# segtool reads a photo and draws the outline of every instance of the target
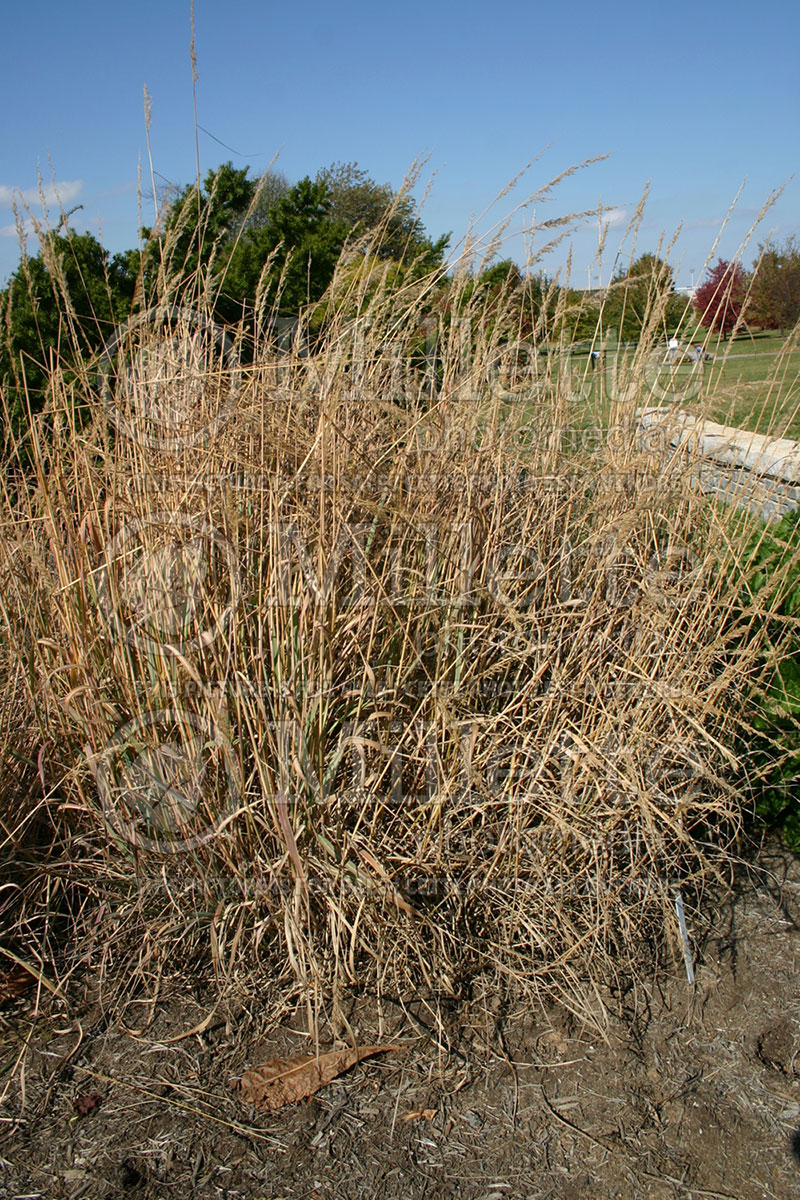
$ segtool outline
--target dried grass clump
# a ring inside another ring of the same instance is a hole
[[[196,301],[168,294],[155,318],[139,321],[102,362],[66,379],[54,368],[29,467],[8,462],[0,553],[7,692],[3,759],[19,748],[28,764],[26,787],[4,800],[5,854],[18,880],[7,889],[7,928],[24,954],[57,958],[62,972],[92,968],[113,992],[191,964],[226,984],[270,980],[273,995],[318,1006],[350,989],[464,995],[474,980],[583,1008],[588,986],[636,969],[662,942],[676,885],[690,891],[722,863],[742,824],[742,802],[730,785],[734,745],[760,654],[760,624],[742,608],[730,522],[691,487],[691,466],[655,458],[637,442],[635,412],[647,394],[657,322],[597,408],[558,337],[559,311],[542,318],[522,355],[517,335],[463,280],[454,282],[442,312],[435,277],[398,284],[380,264],[357,271],[344,259],[318,336],[318,310],[280,347],[265,316],[242,357],[243,329],[223,339]],[[29,861],[26,829],[47,812],[47,850]]]

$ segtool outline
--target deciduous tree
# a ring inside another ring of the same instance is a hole
[[[617,272],[612,279],[603,307],[603,322],[605,327],[618,329],[621,341],[637,341],[649,331],[651,335],[661,335],[664,330],[673,331],[679,326],[686,305],[674,291],[674,272],[667,262],[653,253],[644,253],[627,267]]]
[[[372,235],[367,252],[380,259],[391,259],[406,265],[416,262],[426,270],[441,265],[450,235],[433,240],[428,237],[411,196],[403,191],[397,192],[388,184],[378,184],[355,162],[334,164],[318,172],[317,179],[327,186],[331,200],[330,219],[343,223],[350,233]]]
[[[711,269],[707,278],[696,290],[693,303],[702,327],[729,337],[740,321],[747,290],[747,276],[740,264],[719,258]]]
[[[754,264],[754,275],[747,320],[763,329],[778,329],[783,333],[794,327],[800,318],[800,247],[794,238],[788,238],[782,247],[770,242],[760,248],[759,258]]]

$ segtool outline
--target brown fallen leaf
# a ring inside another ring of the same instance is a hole
[[[420,1109],[413,1110],[405,1114],[402,1119],[405,1123],[414,1120],[422,1120],[431,1121],[436,1117],[438,1109]]]
[[[75,1098],[73,1102],[73,1106],[78,1116],[85,1116],[90,1112],[99,1106],[102,1101],[102,1095],[95,1093],[85,1093]]]
[[[35,984],[35,978],[23,965],[15,965],[0,974],[0,1004],[5,1004],[23,994]]]
[[[274,1111],[286,1105],[309,1097],[365,1058],[398,1049],[394,1045],[349,1048],[331,1051],[318,1055],[310,1055],[272,1060],[244,1072],[238,1084],[242,1099],[259,1111]]]

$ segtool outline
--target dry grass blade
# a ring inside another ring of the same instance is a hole
[[[605,355],[611,287],[602,296],[513,276],[484,289],[464,265],[452,278],[387,266],[373,243],[344,254],[324,303],[300,315],[289,345],[274,338],[280,303],[265,292],[251,321],[213,337],[218,275],[176,293],[165,264],[157,322],[133,319],[102,373],[92,359],[68,373],[56,361],[24,449],[11,447],[0,481],[6,501],[0,521],[0,772],[4,920],[14,960],[42,983],[90,970],[110,1009],[127,988],[153,985],[188,963],[221,991],[232,985],[307,1008],[310,1027],[331,1000],[357,988],[393,996],[464,997],[473,987],[562,1002],[580,1016],[595,1008],[601,984],[636,972],[664,951],[676,885],[690,899],[735,843],[745,819],[737,762],[775,621],[745,584],[755,521],[736,522],[699,491],[692,452],[653,453],[637,434],[637,411],[683,378],[663,365],[667,271],[647,282],[639,344]],[[270,1097],[321,1084],[317,1060],[261,1087]],[[591,344],[604,349],[596,369],[570,340],[575,309]]]
[[[397,1050],[397,1045],[359,1047],[329,1051],[322,1054],[272,1060],[258,1067],[250,1068],[237,1083],[242,1099],[259,1111],[273,1111],[311,1096],[356,1064],[371,1056]]]

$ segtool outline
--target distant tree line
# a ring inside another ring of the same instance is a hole
[[[763,330],[778,330],[783,334],[794,328],[800,318],[800,245],[791,237],[780,245],[771,241],[761,245],[758,256],[749,271],[739,263],[718,259],[694,294],[693,301],[698,318],[704,327],[727,338],[745,323],[748,327]]]
[[[61,227],[44,235],[37,256],[26,256],[0,295],[0,379],[5,433],[16,434],[27,425],[27,412],[41,410],[51,369],[57,362],[69,380],[104,349],[120,322],[171,297],[183,304],[197,304],[215,320],[253,330],[257,304],[270,320],[292,317],[323,300],[343,248],[349,241],[357,254],[391,262],[399,279],[424,275],[442,266],[450,236],[428,237],[410,194],[377,183],[356,163],[336,164],[293,184],[276,171],[257,179],[227,162],[206,175],[203,182],[180,189],[166,201],[155,228],[142,230],[141,247],[111,256],[93,235]]]
[[[410,194],[376,182],[356,163],[335,164],[293,184],[274,170],[257,179],[228,162],[164,200],[155,228],[142,230],[141,247],[110,255],[93,235],[61,227],[44,235],[37,256],[26,256],[0,295],[0,383],[4,434],[16,436],[27,428],[28,412],[42,409],[53,365],[58,364],[68,382],[100,354],[121,322],[171,297],[255,336],[267,325],[312,310],[319,336],[324,336],[332,283],[344,246],[352,248],[350,274],[380,265],[383,279],[395,287],[439,271],[438,283],[420,320],[434,318],[439,328],[468,313],[474,334],[541,347],[599,339],[629,342],[672,335],[685,319],[687,303],[676,291],[672,269],[657,255],[646,253],[615,273],[605,288],[584,290],[521,271],[511,259],[484,265],[456,286],[444,267],[449,236],[429,237]],[[697,315],[706,327],[728,335],[747,313],[749,323],[765,328],[791,329],[800,317],[800,249],[791,238],[781,246],[766,244],[751,272],[720,259],[693,297]]]

